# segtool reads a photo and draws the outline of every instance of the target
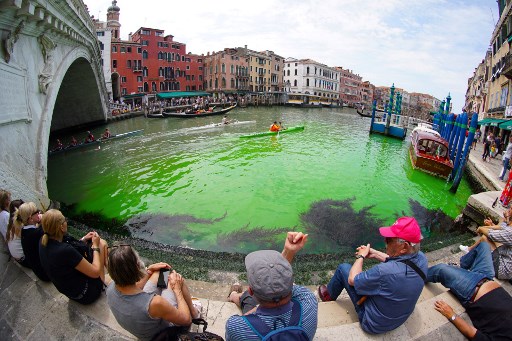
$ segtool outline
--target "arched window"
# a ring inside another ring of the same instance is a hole
[[[234,64],[233,66],[232,64],[230,69],[232,70],[230,70],[232,75],[233,73],[234,75]]]
[[[164,71],[162,67],[160,67],[159,70],[159,76],[162,77],[164,76]]]
[[[158,60],[161,60],[162,58],[162,52],[158,52]]]
[[[145,49],[143,52],[143,59],[148,59],[148,53]]]
[[[294,85],[296,88],[297,84],[297,80],[294,80]]]
[[[218,87],[218,79],[215,79],[215,89],[219,88]]]
[[[221,71],[222,69],[222,73],[225,73],[225,65],[223,62],[222,67]]]
[[[143,75],[144,77],[148,77],[148,69],[149,68],[145,67],[143,69]]]
[[[157,91],[157,87],[156,82],[152,82],[152,91]]]
[[[210,78],[209,83],[209,87],[211,90],[212,86],[212,81]]]
[[[307,74],[311,73],[310,72],[310,68],[308,65],[307,70]]]
[[[306,80],[306,86],[310,87],[309,86],[310,82],[309,78],[307,79]]]
[[[164,90],[165,83],[164,82],[160,82],[160,91],[164,91],[165,89]]]
[[[232,77],[230,83],[231,83],[230,86],[231,84],[231,89],[234,89],[235,87],[235,81]]]
[[[176,54],[176,60],[179,61],[180,61],[180,56],[177,52]]]
[[[226,80],[223,76],[221,83],[221,86],[222,88],[226,88]]]
[[[290,70],[287,70],[287,76],[290,76]]]
[[[180,83],[178,82],[176,82],[176,90],[180,90]]]
[[[149,89],[148,84],[146,81],[144,84],[144,92],[149,92]]]

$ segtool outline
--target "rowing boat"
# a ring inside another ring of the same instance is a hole
[[[113,135],[109,138],[100,138],[91,142],[78,144],[74,146],[69,146],[65,148],[52,150],[48,154],[49,156],[79,149],[86,147],[98,145],[102,143],[105,143],[110,141],[136,135],[142,134],[144,130],[140,129],[141,130],[137,130],[119,134]]]
[[[220,110],[204,111],[200,111],[202,110],[188,112],[178,113],[162,113],[163,117],[170,117],[191,118],[201,117],[205,116],[218,115],[226,114],[237,106],[237,104],[234,105]]]
[[[268,136],[275,135],[292,132],[298,131],[302,131],[304,130],[304,126],[294,126],[296,127],[291,127],[284,130],[280,130],[279,132],[266,131],[266,132],[255,133],[247,135],[243,135],[239,137],[241,138],[250,138]]]
[[[199,130],[212,128],[223,127],[238,125],[249,124],[256,123],[256,121],[243,121],[233,120],[235,121],[231,121],[229,124],[219,123],[210,123],[212,124],[202,126],[189,128],[189,130],[193,131],[194,130]]]

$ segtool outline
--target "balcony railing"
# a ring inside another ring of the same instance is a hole
[[[509,79],[512,79],[512,54],[509,53],[508,55],[504,57],[504,62],[503,69],[501,73],[503,75]]]

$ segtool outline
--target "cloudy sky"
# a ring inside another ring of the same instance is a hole
[[[239,47],[244,46],[257,51],[270,50],[283,57],[310,58],[329,66],[340,66],[351,70],[377,86],[389,86],[393,83],[407,91],[428,93],[442,100],[451,92],[454,112],[460,112],[463,105],[468,79],[485,55],[498,17],[498,8],[496,0],[297,0],[268,0],[248,1],[226,0],[196,0],[180,1],[148,0],[138,1],[119,0],[117,4],[120,8],[121,38],[126,40],[129,33],[143,27],[162,29],[174,36],[174,40],[187,45],[187,52],[198,54],[221,50],[227,47]],[[91,14],[104,21],[111,1],[103,0],[84,0]]]

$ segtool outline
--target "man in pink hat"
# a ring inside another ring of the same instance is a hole
[[[327,285],[321,285],[318,290],[319,297],[323,301],[331,301],[336,300],[343,290],[346,290],[355,307],[362,329],[368,333],[379,334],[395,329],[405,322],[411,314],[422,291],[428,267],[428,263],[424,254],[420,251],[421,231],[417,221],[411,217],[401,217],[392,226],[379,228],[380,234],[385,237],[386,253],[371,248],[370,244],[362,245],[356,249],[354,264],[340,264],[336,270],[334,276]],[[363,271],[363,263],[366,258],[375,259],[381,262],[367,271]]]

